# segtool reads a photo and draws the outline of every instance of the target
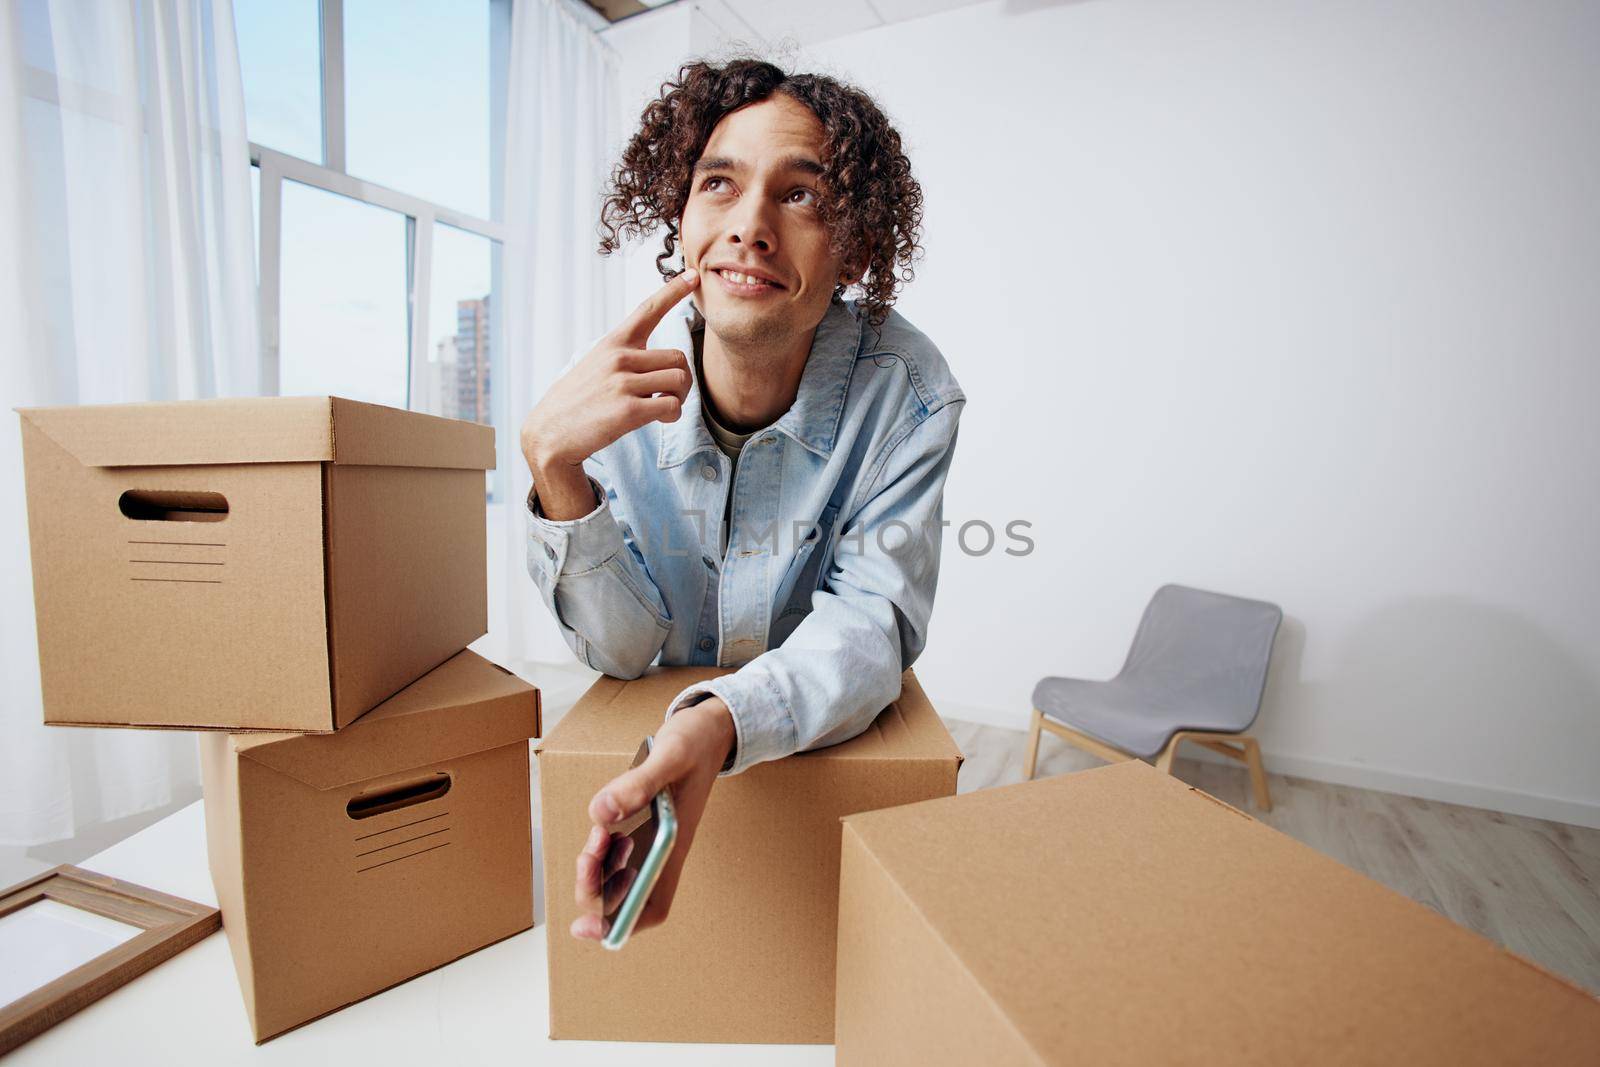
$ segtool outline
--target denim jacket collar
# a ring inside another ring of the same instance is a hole
[[[794,402],[772,426],[823,459],[833,451],[861,341],[863,320],[853,303],[832,302],[819,323]],[[696,453],[717,448],[702,415],[701,385],[689,359],[693,384],[676,421],[662,425],[658,467],[663,469],[681,464]],[[691,298],[684,300],[681,312],[670,313],[671,339],[664,347],[675,347],[692,354],[692,328],[701,317]]]

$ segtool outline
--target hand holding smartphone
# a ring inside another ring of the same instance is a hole
[[[635,816],[613,829],[612,849],[627,849],[622,869],[627,872],[628,888],[601,942],[607,949],[618,950],[627,942],[672,851],[677,839],[678,823],[669,789],[664,788]],[[632,765],[636,768],[649,756],[654,738],[647,736],[641,744]]]

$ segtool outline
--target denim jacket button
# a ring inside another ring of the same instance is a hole
[[[703,651],[710,651],[714,645],[713,639],[709,637],[702,637],[698,643],[698,647]]]
[[[543,547],[546,555],[550,560],[554,561],[556,557],[556,551],[550,544],[545,543]]]
[[[701,473],[703,478],[709,481],[716,481],[718,474],[716,468],[710,465],[702,466]]]

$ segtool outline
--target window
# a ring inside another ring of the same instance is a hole
[[[495,425],[505,434],[507,417],[495,404],[500,328],[496,314],[503,229],[496,168],[502,153],[510,0],[234,0],[256,187],[264,378],[281,395],[332,394]],[[488,497],[499,498],[497,472],[489,472]]]
[[[493,423],[491,401],[493,396],[495,337],[499,326],[494,295],[498,288],[500,244],[476,234],[442,223],[433,227],[432,270],[428,285],[429,329],[424,357],[412,365],[411,407],[446,417]],[[489,473],[491,500],[497,471]]]
[[[407,219],[400,213],[297,182],[285,181],[282,188],[282,216],[294,224],[285,226],[280,247],[279,392],[283,395],[329,394],[396,407],[408,407],[407,265]]]
[[[474,215],[490,217],[490,46],[488,5],[484,0],[401,4],[393,0],[345,0],[345,87],[347,159],[350,173]]]
[[[244,85],[248,134],[252,142],[313,162],[322,163],[320,14],[318,0],[238,0],[235,6],[235,26]]]

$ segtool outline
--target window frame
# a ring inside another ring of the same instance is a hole
[[[490,10],[490,220],[348,174],[346,167],[345,131],[344,0],[320,0],[320,89],[323,163],[314,162],[250,141],[250,163],[259,170],[258,298],[261,336],[260,387],[264,395],[279,395],[281,374],[280,336],[283,181],[297,182],[404,215],[407,222],[407,320],[408,340],[407,409],[417,395],[419,376],[427,364],[434,230],[441,223],[491,240],[490,337],[491,422],[497,426],[504,409],[502,360],[504,314],[501,288],[507,229],[503,221],[503,169],[508,75],[511,0],[485,0]]]

